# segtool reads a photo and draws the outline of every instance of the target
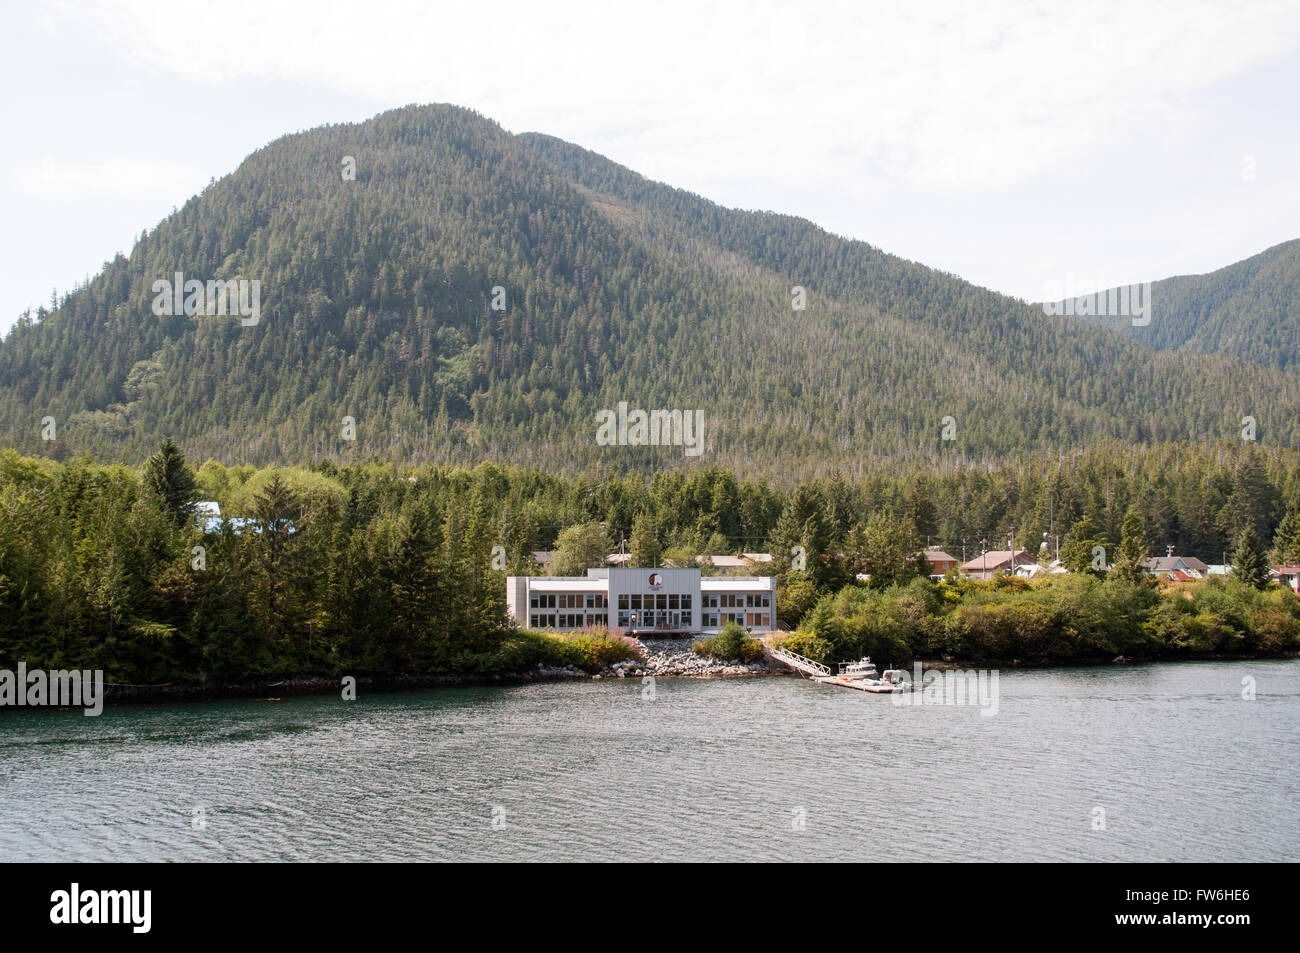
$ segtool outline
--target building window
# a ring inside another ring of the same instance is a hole
[[[675,610],[680,608],[679,599],[679,594],[669,594],[668,599],[668,608],[671,610]]]
[[[681,597],[681,608],[684,610],[689,610],[693,608],[692,604],[693,596],[688,594],[683,594]]]
[[[627,610],[629,607],[629,596],[626,594],[619,594],[618,607],[621,610]]]

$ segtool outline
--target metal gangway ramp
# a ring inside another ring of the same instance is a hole
[[[770,650],[773,657],[794,669],[810,677],[827,676],[833,674],[828,666],[780,647],[772,647]]]

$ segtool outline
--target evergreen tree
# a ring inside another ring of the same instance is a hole
[[[143,481],[157,496],[171,519],[178,526],[184,524],[194,510],[196,483],[194,474],[187,464],[183,455],[169,436],[161,444],[158,451],[147,460]]]
[[[1143,583],[1151,581],[1145,565],[1149,557],[1145,529],[1140,513],[1135,507],[1129,509],[1123,520],[1121,531],[1121,540],[1116,552],[1115,562],[1110,570],[1111,578],[1137,583]]]
[[[1260,591],[1267,586],[1269,579],[1269,568],[1264,548],[1252,529],[1247,528],[1242,530],[1237,539],[1236,547],[1232,554],[1232,576]]]
[[[632,557],[631,566],[648,568],[660,566],[663,552],[657,524],[649,514],[644,513],[639,515],[633,525],[629,545]]]
[[[1300,512],[1289,508],[1278,526],[1273,538],[1273,550],[1272,557],[1277,564],[1292,565],[1300,565]]]
[[[883,511],[877,511],[869,517],[864,530],[865,560],[872,588],[886,588],[892,585],[901,584],[914,577],[928,574],[930,564],[917,556],[919,546],[915,528],[910,519],[896,520]]]
[[[1093,571],[1094,561],[1094,551],[1096,547],[1106,548],[1108,544],[1105,536],[1095,522],[1087,516],[1072,525],[1061,545],[1060,556],[1062,565],[1071,572],[1086,572]]]

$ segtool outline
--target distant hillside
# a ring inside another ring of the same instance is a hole
[[[1130,319],[1096,318],[1095,323],[1123,331],[1138,341],[1157,349],[1177,349],[1195,353],[1228,355],[1255,364],[1292,372],[1300,370],[1300,239],[1283,243],[1235,264],[1204,275],[1175,277],[1151,283],[1152,310],[1150,324],[1134,327]]]
[[[703,410],[708,461],[776,477],[858,468],[864,460],[1001,459],[1028,449],[1078,448],[1108,437],[1132,443],[1235,438],[1244,414],[1254,415],[1262,443],[1300,444],[1300,377],[1228,357],[1162,352],[1081,320],[1062,318],[788,216],[731,210],[652,181],[578,147],[535,133],[515,136],[470,111],[447,105],[397,109],[360,124],[329,126],[275,140],[187,203],[53,312],[22,323],[0,344],[0,438],[24,451],[139,461],[168,433],[194,458],[259,463],[323,458],[461,462],[488,459],[567,470],[604,466],[643,470],[694,464],[681,448],[604,446],[596,442],[596,411],[616,406]],[[260,280],[261,318],[249,327],[230,317],[154,315],[152,283],[178,272],[187,278]],[[57,440],[41,442],[41,420],[56,418]],[[806,310],[792,309],[793,287],[806,288]],[[355,182],[340,174],[344,156],[356,158]],[[355,420],[355,441],[343,440],[345,416]]]

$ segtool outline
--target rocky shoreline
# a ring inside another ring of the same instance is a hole
[[[749,664],[714,659],[692,653],[690,639],[636,639],[643,658],[615,663],[594,674],[574,666],[550,666],[539,664],[536,669],[508,674],[486,675],[456,674],[356,677],[357,692],[396,691],[435,687],[463,687],[573,680],[596,680],[612,678],[674,677],[715,678],[790,674],[788,668],[765,659]],[[305,676],[268,679],[246,679],[233,682],[179,683],[152,685],[105,684],[105,703],[112,704],[195,701],[247,698],[259,701],[279,701],[283,697],[341,692],[341,677]]]
[[[463,687],[524,684],[553,681],[656,677],[677,678],[722,678],[797,674],[769,657],[748,664],[695,655],[689,639],[633,639],[643,657],[613,664],[593,674],[574,666],[538,665],[535,669],[507,674],[485,675],[460,674],[373,676],[356,676],[357,693],[415,690],[436,687]],[[341,692],[342,677],[305,676],[202,683],[182,682],[159,685],[105,684],[105,702],[110,705],[163,702],[193,702],[243,698],[259,701],[279,701],[284,697]],[[1082,666],[1139,664],[1161,661],[1155,658],[1094,658],[1046,663],[1021,660],[956,660],[950,657],[921,661],[925,669],[1078,667]],[[1277,656],[1219,655],[1196,661],[1246,660],[1260,658],[1295,658],[1296,652]]]
[[[690,677],[722,677],[760,675],[789,671],[784,666],[766,659],[744,665],[736,660],[719,660],[693,653],[690,639],[642,639],[637,641],[641,647],[644,660],[616,663],[609,672],[616,677],[639,676]]]

